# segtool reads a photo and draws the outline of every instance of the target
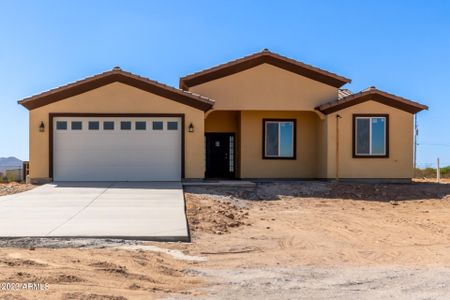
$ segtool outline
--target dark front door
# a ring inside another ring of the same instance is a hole
[[[235,142],[233,133],[206,133],[206,171],[205,178],[230,178],[234,177],[234,146]]]

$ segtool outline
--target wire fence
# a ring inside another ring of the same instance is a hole
[[[450,178],[450,162],[441,162],[438,158],[435,162],[423,163],[416,163],[416,167],[414,171],[414,177],[419,178],[435,178],[438,180],[441,178]]]
[[[26,180],[26,176],[28,175],[28,163],[24,161],[24,164],[20,166],[16,165],[4,165],[0,166],[0,182],[21,182]]]

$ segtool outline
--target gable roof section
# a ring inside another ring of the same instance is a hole
[[[175,88],[144,77],[139,76],[132,73],[121,70],[118,66],[111,70],[47,91],[18,101],[18,103],[30,110],[43,106],[74,96],[90,91],[114,82],[119,82],[172,100],[201,110],[206,111],[212,108],[214,101],[206,97],[193,93]]]
[[[269,64],[323,83],[336,87],[340,87],[345,84],[351,82],[351,80],[333,73],[309,65],[280,55],[269,51],[268,49],[264,49],[263,51],[216,66],[181,78],[180,81],[180,88],[185,89],[210,81],[234,74],[254,67],[264,63]]]
[[[371,87],[358,93],[348,95],[337,100],[316,107],[316,109],[325,114],[329,114],[352,106],[358,104],[371,100],[408,112],[413,114],[423,110],[428,109],[428,107],[417,102],[412,101],[389,93],[379,90],[374,87]]]

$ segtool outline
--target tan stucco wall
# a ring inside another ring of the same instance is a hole
[[[49,176],[49,113],[75,113],[77,112],[84,113],[185,113],[185,178],[203,178],[204,174],[204,112],[168,99],[141,90],[121,83],[116,82],[88,92],[53,103],[30,111],[30,137],[30,178],[45,178]],[[41,121],[45,123],[45,132],[41,133],[38,129]],[[187,128],[191,122],[196,130],[192,133],[187,132]]]
[[[348,108],[332,114],[327,115],[327,137],[328,146],[327,153],[327,178],[335,178],[336,170],[336,113],[342,117],[339,122],[339,178],[412,178],[413,174],[413,119],[414,115],[389,106],[384,105],[374,101],[369,101]],[[352,158],[352,129],[353,131],[352,118],[353,114],[389,114],[389,158]]]
[[[205,132],[228,132],[228,133],[232,132],[237,133],[239,130],[239,124],[240,112],[236,111],[212,111],[206,116],[205,125]]]
[[[313,111],[316,106],[327,102],[336,99],[338,89],[268,64],[263,64],[253,68],[228,76],[198,85],[191,88],[189,90],[211,98],[215,100],[214,110],[278,110],[287,111],[291,110],[300,111],[309,110]]]
[[[315,112],[291,112],[245,111],[241,111],[241,159],[240,166],[241,178],[317,178],[318,142],[317,138],[320,119]],[[263,147],[262,143],[263,127],[263,118],[291,119],[295,118],[297,121],[297,143],[296,160],[262,159]]]
[[[327,122],[326,118],[324,119],[321,118],[318,125],[318,133],[317,137],[318,149],[318,160],[317,158],[318,163],[317,168],[318,168],[317,177],[320,178],[327,178],[327,170],[328,156],[327,146],[328,148],[327,132],[328,128],[327,127]]]

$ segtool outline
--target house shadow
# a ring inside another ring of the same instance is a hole
[[[447,197],[450,199],[450,184],[443,184],[422,182],[400,183],[360,183],[317,181],[273,181],[271,182],[256,182],[254,187],[243,186],[191,186],[183,188],[185,192],[195,194],[206,194],[252,201],[258,200],[263,201],[278,200],[288,197],[292,198],[327,199],[374,201],[382,202],[420,200],[429,199],[443,199]]]

